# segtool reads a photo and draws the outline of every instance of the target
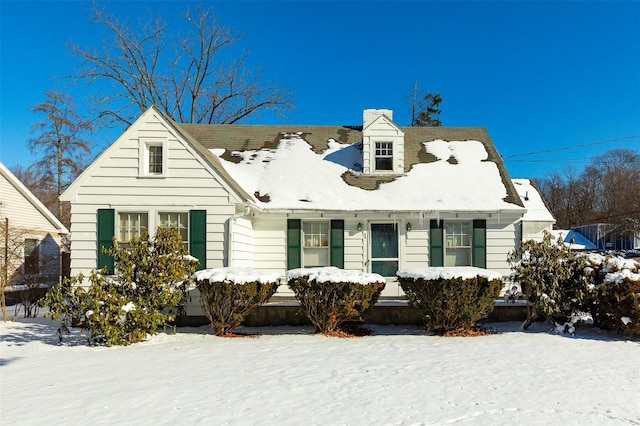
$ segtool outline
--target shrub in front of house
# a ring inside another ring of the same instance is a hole
[[[244,268],[217,268],[195,272],[194,278],[200,293],[200,303],[203,311],[208,319],[215,334],[219,336],[231,335],[235,329],[241,325],[248,314],[262,304],[267,302],[277,290],[280,283],[280,277],[278,273],[260,271]]]
[[[626,259],[612,255],[588,254],[587,259],[589,272],[591,272],[596,290],[595,300],[592,306],[592,314],[595,325],[602,328],[621,331],[628,335],[640,336],[640,262],[630,259]]]
[[[187,285],[199,261],[187,254],[179,233],[175,228],[159,228],[151,241],[147,236],[131,239],[128,248],[118,246],[115,241],[113,247],[106,252],[114,258],[116,274],[109,277],[94,270],[88,279],[88,287],[84,287],[84,277],[80,275],[67,280],[49,290],[41,304],[49,308],[48,317],[61,321],[60,338],[69,332],[69,327],[73,322],[89,332],[89,343],[103,345],[126,345],[144,340],[148,334],[156,334],[158,327],[165,327],[174,320],[183,300]]]
[[[479,268],[467,267],[456,267],[450,268],[436,267],[397,271],[398,280],[407,297],[410,306],[418,310],[423,318],[426,329],[440,335],[461,330],[469,331],[474,327],[477,321],[491,313],[495,302],[503,286],[502,278],[498,273]]]
[[[518,249],[511,252],[507,258],[513,272],[512,277],[514,281],[521,284],[527,303],[527,318],[523,326],[526,330],[533,322],[540,318],[547,320],[559,330],[572,330],[576,319],[580,317],[581,313],[589,310],[594,296],[594,286],[590,281],[589,274],[585,273],[586,262],[584,256],[574,251],[560,240],[554,241],[550,233],[546,232],[542,241],[538,242],[532,240],[522,241],[519,245]]]
[[[353,270],[345,270],[334,267],[324,267],[320,268],[300,268],[287,271],[287,281],[296,298],[300,303],[307,317],[315,327],[317,332],[328,334],[338,331],[348,322],[362,322],[372,311],[377,300],[385,286],[385,279],[378,274],[366,273]]]

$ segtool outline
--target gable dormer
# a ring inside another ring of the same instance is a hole
[[[404,133],[400,129],[392,120],[392,110],[384,109],[368,109],[363,111],[363,173],[371,175],[378,174],[404,174]]]

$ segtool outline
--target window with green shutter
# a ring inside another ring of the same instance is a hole
[[[200,261],[196,270],[206,269],[206,210],[191,210],[189,213],[188,233],[189,237],[189,253]]]
[[[343,269],[344,267],[344,220],[331,220],[330,224],[331,228],[331,235],[330,242],[331,246],[330,261],[331,266],[334,266]]]
[[[103,248],[109,250],[112,246],[112,240],[115,235],[115,211],[112,209],[99,209],[97,212],[97,269],[100,270],[106,267],[108,274],[114,274],[114,258],[103,252]]]
[[[444,243],[443,228],[444,224],[443,221],[431,220],[430,223],[429,255],[429,266],[434,267],[444,266]]]
[[[474,220],[473,223],[472,248],[472,266],[482,268],[486,268],[486,220]]]
[[[301,219],[287,219],[287,269],[293,269],[301,267]]]

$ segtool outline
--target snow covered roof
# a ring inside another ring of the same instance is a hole
[[[479,128],[404,127],[405,173],[401,175],[362,175],[362,127],[289,125],[285,126],[176,124],[178,128],[219,158],[225,172],[248,194],[253,194],[255,204],[264,209],[282,209],[340,211],[483,211],[509,210],[522,211],[522,203],[485,129]]]
[[[527,210],[523,218],[524,221],[530,221],[555,222],[555,219],[547,207],[540,193],[533,183],[528,179],[512,179],[517,192],[524,205]]]

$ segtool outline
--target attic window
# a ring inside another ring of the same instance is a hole
[[[167,174],[167,143],[166,139],[152,138],[154,139],[140,140],[139,153],[140,160],[139,176],[144,177],[165,177]]]
[[[393,142],[375,142],[375,170],[380,171],[393,171]]]

